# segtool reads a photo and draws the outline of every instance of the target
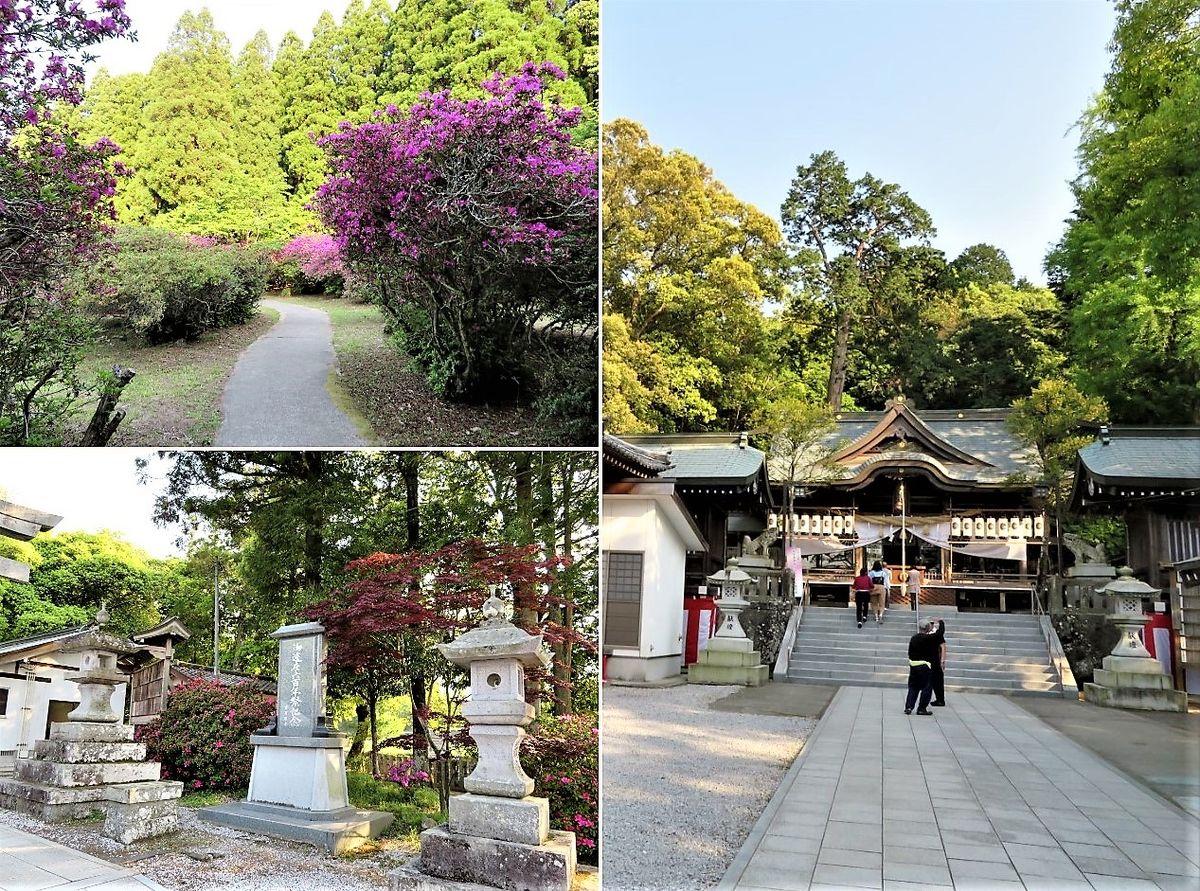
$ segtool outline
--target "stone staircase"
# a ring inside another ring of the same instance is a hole
[[[908,685],[907,644],[914,631],[914,614],[905,607],[889,609],[882,624],[876,624],[872,615],[860,630],[856,626],[854,608],[809,606],[803,613],[789,662],[786,680],[801,683],[901,687]],[[936,607],[924,615],[937,615],[946,621],[948,650],[945,687],[949,691],[1062,696],[1062,688],[1048,656],[1046,643],[1036,616],[1019,614],[959,613],[954,608]]]

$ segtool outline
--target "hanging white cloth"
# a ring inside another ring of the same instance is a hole
[[[928,522],[917,521],[910,524],[908,528],[913,535],[942,549],[967,555],[999,560],[1020,561],[1026,559],[1026,542],[1022,539],[1013,539],[997,541],[950,542],[950,523],[938,521]]]

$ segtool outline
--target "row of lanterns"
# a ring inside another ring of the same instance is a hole
[[[785,523],[789,516],[772,514],[768,515],[768,528],[799,535],[816,535],[849,536],[854,534],[855,518],[853,514],[824,514],[808,515],[792,513],[790,517],[790,523]]]
[[[1040,538],[1044,537],[1044,520],[1043,516],[1029,517],[960,517],[956,516],[951,518],[950,534],[952,538],[970,538],[977,539]]]

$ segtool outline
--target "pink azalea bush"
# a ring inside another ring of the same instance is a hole
[[[275,711],[273,698],[246,684],[227,687],[208,680],[199,679],[179,686],[170,693],[166,707],[158,720],[138,727],[137,738],[147,744],[148,758],[161,762],[163,779],[179,780],[192,789],[243,789],[248,787],[252,760],[251,734],[266,725]]]
[[[327,234],[310,234],[296,236],[275,252],[272,258],[274,264],[273,277],[277,286],[287,288],[294,293],[315,293],[338,294],[345,288],[348,271],[343,261],[340,247],[334,238]]]
[[[599,781],[598,776],[599,734],[595,714],[578,714],[564,717],[542,716],[522,743],[521,760],[525,770],[535,781],[534,795],[549,797],[552,828],[575,832],[578,856],[581,861],[594,864],[598,862],[599,824]]]
[[[388,779],[399,784],[406,789],[416,783],[428,783],[431,778],[428,772],[417,767],[415,761],[410,758],[405,758],[400,763],[392,765],[388,770]]]
[[[594,324],[597,303],[598,205],[596,154],[573,145],[570,130],[580,121],[580,109],[566,109],[545,100],[543,79],[565,77],[555,65],[528,63],[515,76],[496,75],[484,84],[488,98],[458,99],[447,91],[425,95],[407,112],[390,106],[362,125],[343,122],[337,132],[322,139],[333,171],[314,198],[314,206],[332,232],[346,262],[370,279],[405,348],[421,362],[436,389],[454,397],[477,397],[521,383],[528,375],[522,346],[535,336],[535,325]]]

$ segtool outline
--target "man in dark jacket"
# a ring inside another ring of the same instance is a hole
[[[909,643],[908,654],[910,671],[905,706],[905,714],[910,715],[919,695],[918,715],[932,715],[928,708],[932,690],[932,665],[940,659],[939,643],[932,632],[933,624],[932,619],[926,618],[920,620],[918,633],[912,636]]]
[[[932,664],[932,699],[931,706],[945,706],[944,681],[944,670],[946,654],[945,633],[945,622],[940,619],[933,619],[936,626],[931,634],[938,641],[938,657]]]

